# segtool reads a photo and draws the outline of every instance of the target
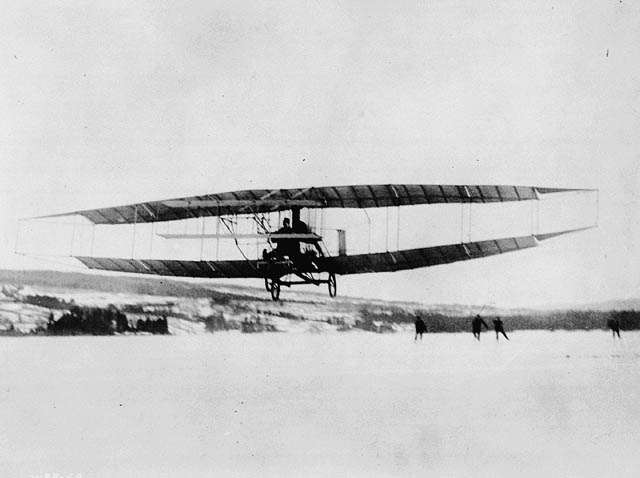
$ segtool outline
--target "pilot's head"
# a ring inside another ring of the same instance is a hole
[[[283,221],[283,226],[286,227],[290,227],[290,222],[289,218],[285,218]]]

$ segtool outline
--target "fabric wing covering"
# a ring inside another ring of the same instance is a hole
[[[537,246],[538,242],[555,236],[573,231],[562,232],[530,236],[524,236],[455,244],[397,251],[322,258],[318,260],[319,269],[341,275],[374,272],[388,272],[426,267],[485,257]],[[90,269],[167,276],[206,278],[263,278],[259,265],[259,261],[253,260],[209,261],[146,260],[96,257],[74,256]]]
[[[122,206],[87,210],[44,216],[46,218],[77,215],[83,216],[94,224],[126,224],[171,221],[204,216],[217,216],[274,212],[288,210],[294,207],[317,208],[368,208],[445,203],[481,203],[532,200],[544,194],[587,190],[573,189],[541,188],[527,186],[387,184],[389,185],[360,185],[269,190],[265,189],[237,191],[175,199],[140,203]]]

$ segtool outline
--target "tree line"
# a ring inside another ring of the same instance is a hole
[[[155,319],[139,319],[135,325],[130,324],[125,314],[113,307],[105,308],[75,306],[56,320],[51,312],[45,328],[41,328],[35,332],[50,335],[112,335],[116,333],[133,332],[146,332],[154,334],[169,334],[166,316]]]
[[[499,316],[508,330],[599,330],[607,328],[607,324],[610,319],[615,319],[619,322],[621,330],[635,330],[640,329],[640,311],[631,310],[619,311],[569,310],[565,311],[549,311],[526,314],[508,314]],[[472,315],[458,316],[453,316],[426,310],[407,311],[400,308],[390,308],[381,310],[364,307],[358,312],[363,322],[379,321],[393,323],[413,323],[418,315],[426,322],[427,332],[465,332],[470,330]],[[489,321],[497,316],[488,314],[481,316],[491,325]]]

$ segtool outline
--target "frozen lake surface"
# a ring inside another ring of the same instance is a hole
[[[432,334],[415,344],[411,334],[380,335],[361,332],[317,334],[253,334],[225,333],[185,336],[54,337],[0,338],[0,476],[29,478],[46,473],[87,477],[335,477],[425,476],[478,477],[637,477],[640,470],[640,333],[623,333],[623,340],[614,340],[605,332],[528,332],[511,332],[511,342],[498,341],[488,332],[478,344],[470,334]]]

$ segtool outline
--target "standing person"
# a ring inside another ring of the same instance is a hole
[[[472,321],[472,329],[474,337],[475,338],[479,341],[480,341],[481,326],[484,325],[485,329],[489,330],[488,329],[488,327],[484,320],[479,316],[481,315],[477,315]]]
[[[622,338],[620,336],[620,331],[618,319],[612,318],[608,321],[607,326],[611,329],[613,338],[615,338],[615,337],[617,333],[618,338]]]
[[[414,340],[417,340],[419,334],[421,341],[423,335],[426,331],[426,325],[422,318],[418,316],[415,321],[415,330],[416,332]]]
[[[509,340],[509,339],[504,330],[502,321],[499,317],[495,317],[497,318],[493,320],[494,327],[496,334],[496,339],[497,341],[499,337],[499,333],[502,333],[507,340]]]

